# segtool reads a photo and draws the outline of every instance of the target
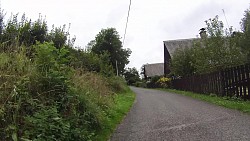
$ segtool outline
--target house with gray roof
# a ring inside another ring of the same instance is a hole
[[[200,38],[188,38],[190,39],[185,39],[171,40],[163,41],[164,45],[164,63],[162,63],[148,64],[144,65],[144,76],[146,79],[151,78],[155,76],[165,76],[170,73],[170,64],[171,58],[176,50],[179,49],[189,48],[193,47],[194,41],[200,40]]]
[[[176,49],[181,48],[179,49],[189,48],[193,46],[195,40],[199,40],[199,38],[189,38],[191,39],[187,39],[171,40],[163,41],[164,45],[164,75],[166,75],[170,73],[170,61],[173,54],[176,50]]]
[[[144,75],[146,79],[149,79],[155,76],[164,76],[164,63],[156,63],[154,64],[148,64],[144,65]]]

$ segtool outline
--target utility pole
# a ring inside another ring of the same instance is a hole
[[[116,61],[116,67],[117,77],[118,75],[118,70],[117,59]]]

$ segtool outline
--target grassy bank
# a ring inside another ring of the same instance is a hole
[[[58,140],[69,141],[106,140],[127,112],[132,104],[134,99],[134,95],[129,89],[124,79],[116,76],[112,65],[113,59],[110,50],[104,51],[107,48],[105,43],[112,44],[113,40],[103,41],[99,45],[101,52],[93,52],[94,43],[85,50],[74,46],[75,38],[70,39],[69,32],[65,30],[66,26],[60,27],[53,27],[50,32],[47,27],[47,22],[40,17],[38,20],[33,22],[23,15],[20,22],[18,20],[18,14],[12,16],[6,23],[1,22],[2,28],[0,36],[0,141],[5,140],[10,141],[27,140],[51,141]],[[123,52],[121,42],[119,42],[118,33],[112,28],[115,32],[115,37],[117,43],[114,49],[119,49],[119,52]],[[131,51],[127,51],[120,56],[124,61],[129,57]],[[121,74],[125,65],[130,61],[126,60],[122,66],[118,66]],[[0,11],[0,19],[4,18]],[[103,37],[108,36],[104,34]]]
[[[250,114],[250,101],[245,101],[238,98],[220,97],[219,97],[215,95],[209,95],[201,94],[185,91],[176,90],[172,89],[159,89],[161,90],[173,93],[180,94],[187,96],[189,96],[193,98],[205,101],[211,103],[228,108],[238,110],[243,112],[246,113]]]
[[[22,48],[14,53],[4,52],[0,53],[0,140],[54,140],[66,140],[70,141],[81,140],[106,140],[127,112],[133,103],[134,95],[127,86],[123,78],[112,75],[106,76],[99,73],[87,71],[80,68],[75,68],[69,65],[71,54],[65,55],[67,48],[57,49],[50,43],[42,43],[34,44],[35,53],[32,59],[28,58]]]
[[[97,135],[93,140],[103,141],[107,141],[111,135],[114,131],[117,126],[123,119],[130,109],[134,102],[135,98],[135,95],[130,89],[125,92],[115,95],[114,99],[115,101],[115,102],[114,106],[110,109],[109,114],[110,114],[108,118],[105,121],[103,127],[104,125],[104,127]]]

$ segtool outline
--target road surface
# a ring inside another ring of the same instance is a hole
[[[250,115],[244,114],[235,110],[232,110],[221,107],[188,97],[181,95],[164,92],[158,90],[154,90],[131,87],[132,90],[136,93],[137,97],[135,102],[131,110],[120,125],[117,128],[110,140],[113,141],[160,141],[220,141],[250,141]]]

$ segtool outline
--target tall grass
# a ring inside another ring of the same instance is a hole
[[[50,43],[44,43],[33,46],[35,53],[32,58],[27,57],[25,50],[21,46],[19,50],[12,52],[1,52],[0,55],[0,140],[86,140],[90,140],[106,128],[107,119],[112,115],[111,110],[115,105],[115,98],[119,92],[126,92],[128,89],[123,79],[116,77],[105,77],[97,73],[74,69],[68,66],[67,51],[63,48],[57,49]]]
[[[104,62],[102,58],[95,54],[74,49],[73,44],[75,39],[68,39],[69,32],[65,32],[65,25],[61,28],[55,28],[50,32],[48,32],[46,21],[40,18],[36,21],[32,22],[23,15],[20,23],[17,19],[17,15],[13,15],[6,24],[0,21],[0,26],[4,28],[0,32],[0,140],[6,141],[11,140],[22,140],[27,141],[32,140],[36,141],[45,140],[49,141],[56,140],[65,140],[69,141],[82,140],[93,140],[107,128],[107,121],[113,120],[113,109],[117,106],[116,99],[121,92],[128,92],[128,88],[122,78],[113,76],[113,71],[110,67],[110,62]],[[3,18],[1,11],[0,12],[0,18]]]

